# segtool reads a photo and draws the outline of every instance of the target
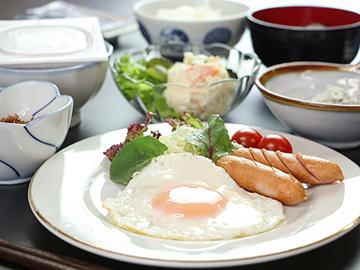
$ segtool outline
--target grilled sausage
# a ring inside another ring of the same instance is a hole
[[[231,155],[221,157],[217,162],[217,165],[225,169],[230,176],[237,182],[239,186],[249,191],[258,193],[277,200],[286,205],[294,205],[299,203],[306,199],[305,195],[305,191],[301,183],[293,176],[273,167],[268,166],[256,161],[245,158]]]
[[[334,182],[338,180],[343,180],[344,178],[340,166],[334,162],[312,156],[304,155],[300,153],[291,154],[278,151],[273,151],[262,149],[246,148],[242,148],[235,151],[233,154],[237,156],[254,160],[278,169],[286,173],[290,173],[291,174],[300,181],[309,184],[326,184]]]
[[[330,183],[334,182],[338,180],[342,181],[344,178],[342,171],[340,167],[337,163],[320,158],[312,156],[305,155],[301,155],[300,152],[297,157],[304,166],[323,184]]]

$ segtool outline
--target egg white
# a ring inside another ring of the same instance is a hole
[[[115,198],[107,198],[102,205],[108,210],[110,219],[113,224],[121,228],[142,234],[162,238],[184,240],[206,240],[227,239],[252,235],[267,231],[273,228],[285,219],[283,206],[280,202],[257,194],[248,192],[238,186],[230,176],[222,168],[217,166],[207,158],[189,153],[175,153],[161,156],[152,160],[142,171],[136,174],[124,190]],[[224,209],[217,215],[212,217],[186,218],[178,218],[161,213],[153,208],[151,202],[156,195],[165,190],[183,184],[199,184],[217,191],[227,198],[227,203]]]

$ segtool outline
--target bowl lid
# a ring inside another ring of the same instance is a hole
[[[0,21],[0,51],[1,65],[12,66],[18,66],[40,64],[63,64],[104,61],[107,61],[107,54],[99,24],[97,18],[77,18],[75,19],[60,19],[5,21]]]

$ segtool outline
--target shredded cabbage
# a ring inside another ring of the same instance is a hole
[[[178,127],[175,131],[173,131],[171,135],[166,136],[162,136],[158,139],[169,148],[166,152],[167,153],[180,153],[189,152],[195,154],[197,154],[197,150],[195,146],[186,141],[187,136],[193,134],[196,129],[195,128],[184,125]]]

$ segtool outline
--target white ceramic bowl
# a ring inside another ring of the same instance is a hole
[[[80,113],[79,109],[93,96],[99,91],[103,83],[107,71],[108,63],[107,61],[103,62],[96,62],[67,66],[43,67],[39,68],[29,67],[0,67],[0,87],[6,87],[13,84],[24,81],[31,80],[48,81],[53,83],[58,86],[61,94],[73,96],[74,102],[74,114],[72,120],[71,126],[74,126],[80,123]],[[111,56],[113,49],[111,45],[106,43],[109,58]]]
[[[231,0],[179,0],[175,1],[161,0],[142,0],[135,4],[133,9],[139,25],[140,30],[148,43],[157,45],[166,43],[170,41],[179,41],[187,43],[199,43],[208,44],[218,42],[233,45],[238,42],[245,29],[246,15],[249,8],[242,3]],[[164,8],[169,9],[184,5],[192,6],[209,5],[212,9],[221,10],[223,16],[219,19],[197,20],[174,20],[157,18],[156,14],[159,9]]]
[[[326,103],[312,100],[312,97],[327,89],[328,85],[337,85],[337,83],[345,78],[355,83],[354,79],[359,83],[360,77],[359,73],[344,69],[344,65],[333,64],[317,62],[295,62],[277,65],[270,68],[255,82],[265,99],[266,104],[278,120],[298,134],[312,139],[335,148],[344,149],[360,146],[360,105]]]
[[[22,119],[30,122],[23,124],[17,124],[0,122],[0,184],[15,184],[28,181],[37,168],[47,159],[57,151],[63,142],[67,134],[70,124],[73,107],[73,99],[69,96],[65,95],[61,95],[57,87],[53,84],[48,82],[32,81],[26,81],[1,89],[0,94],[0,118],[16,114]]]

